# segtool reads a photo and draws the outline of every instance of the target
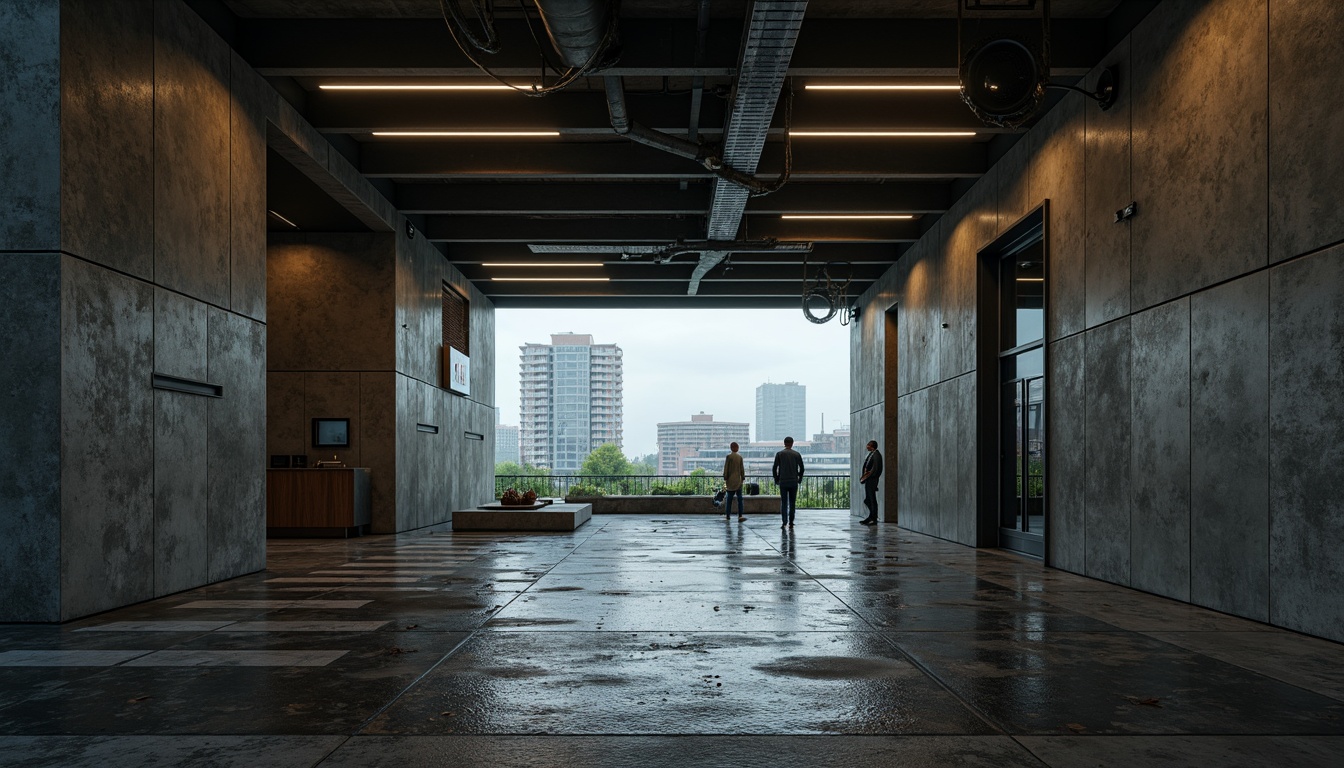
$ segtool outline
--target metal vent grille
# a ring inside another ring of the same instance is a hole
[[[442,308],[443,346],[456,349],[464,354],[470,355],[469,342],[469,325],[468,321],[469,301],[454,287],[446,283],[443,286]]]

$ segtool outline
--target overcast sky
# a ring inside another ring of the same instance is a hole
[[[718,420],[748,422],[755,438],[755,390],[760,384],[795,381],[806,387],[807,435],[794,435],[801,441],[822,430],[822,413],[827,431],[849,424],[849,328],[840,325],[838,317],[823,325],[809,322],[800,309],[689,310],[647,309],[560,310],[496,309],[497,373],[496,396],[503,424],[519,424],[519,346],[529,342],[549,344],[551,333],[592,334],[596,343],[616,343],[623,350],[624,453],[632,458],[656,452],[656,423],[686,420],[702,411]]]

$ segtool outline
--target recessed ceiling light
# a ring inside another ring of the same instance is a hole
[[[610,280],[610,278],[604,277],[492,277],[491,281],[556,281],[567,282],[590,281],[600,281],[605,282]]]
[[[782,214],[781,219],[809,219],[832,220],[909,220],[915,217],[911,214],[849,214],[845,215],[831,214]]]
[[[373,132],[372,136],[389,137],[443,137],[447,138],[466,137],[557,137],[561,134],[556,131],[390,131],[386,132]]]
[[[977,133],[973,131],[790,131],[790,136],[801,137],[836,137],[859,138],[908,138],[935,137],[973,137]]]
[[[551,268],[578,267],[600,267],[604,265],[600,263],[482,263],[482,267],[508,267],[506,268],[518,267]]]
[[[318,87],[323,90],[378,91],[446,91],[513,90],[509,86],[497,84],[323,84]]]
[[[960,84],[810,84],[805,86],[805,90],[855,90],[878,91],[960,91]]]

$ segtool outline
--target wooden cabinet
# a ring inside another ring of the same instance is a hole
[[[369,472],[366,468],[326,468],[322,469],[268,469],[267,504],[267,535],[336,536],[358,535],[371,522]]]

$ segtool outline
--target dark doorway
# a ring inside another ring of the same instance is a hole
[[[884,361],[883,432],[885,445],[880,446],[885,462],[880,488],[883,520],[890,523],[899,523],[898,467],[897,463],[900,459],[898,425],[899,379],[898,356],[899,347],[897,306],[893,305],[886,310],[884,320]]]

